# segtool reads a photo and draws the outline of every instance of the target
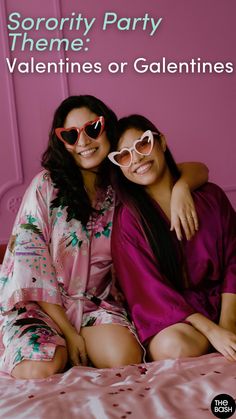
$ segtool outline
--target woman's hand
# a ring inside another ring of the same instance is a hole
[[[232,361],[236,361],[236,334],[217,325],[216,325],[207,336],[208,339],[214,348],[224,356],[227,360]]]
[[[175,184],[172,190],[171,200],[170,204],[171,216],[171,231],[175,230],[178,240],[182,240],[182,230],[183,230],[188,241],[190,240],[198,229],[198,218],[196,213],[195,206],[190,190],[186,182],[185,182],[180,179]]]
[[[74,333],[71,333],[65,337],[67,345],[67,348],[70,360],[73,366],[77,366],[82,364],[84,366],[88,365],[88,361],[87,356],[85,342],[82,336],[80,335],[75,331]]]
[[[58,326],[65,338],[67,345],[68,354],[71,361],[73,365],[87,365],[87,357],[85,343],[83,338],[78,333],[76,329],[72,325],[68,319],[64,308],[56,304],[47,303],[42,301],[38,303],[43,310],[53,319]]]

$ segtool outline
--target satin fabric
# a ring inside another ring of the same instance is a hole
[[[52,202],[58,194],[50,178],[49,173],[44,170],[35,177],[24,195],[22,204],[18,213],[2,266],[0,276],[0,311],[7,319],[7,314],[16,308],[19,308],[29,301],[41,301],[61,305],[65,308],[68,318],[75,327],[80,330],[83,314],[92,312],[98,309],[107,310],[117,313],[125,314],[120,299],[121,294],[117,289],[114,283],[111,272],[112,264],[110,246],[111,229],[114,211],[114,194],[111,187],[99,192],[94,206],[98,212],[90,218],[85,228],[79,221],[74,219],[67,221],[67,212],[65,206],[53,207]],[[94,301],[90,299],[94,296],[98,298]]]
[[[126,298],[140,339],[143,343],[166,327],[185,320],[191,314],[197,312],[201,313],[217,323],[220,313],[221,293],[236,293],[236,214],[223,191],[216,185],[209,183],[192,193],[200,225],[199,230],[190,241],[184,240],[180,243],[173,231],[172,236],[180,266],[184,268],[188,283],[182,283],[183,290],[179,292],[167,283],[160,270],[157,262],[139,224],[135,215],[126,207],[119,206],[115,214],[112,235],[112,256],[117,277]],[[156,203],[157,217],[163,217],[164,223],[168,221]]]
[[[211,412],[211,401],[218,394],[228,394],[236,399],[236,363],[231,363],[215,353],[197,358],[191,358],[179,360],[169,360],[150,363],[146,365],[137,365],[116,369],[103,369],[99,370],[85,367],[74,367],[63,374],[59,374],[43,380],[16,380],[5,374],[0,373],[0,417],[6,419],[59,419],[142,419],[211,419],[215,417]]]

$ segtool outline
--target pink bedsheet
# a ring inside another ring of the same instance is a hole
[[[211,401],[217,394],[226,393],[236,398],[236,363],[230,363],[218,354],[211,354],[200,357],[174,361],[169,360],[147,364],[147,370],[143,364],[116,369],[105,369],[101,370],[83,367],[75,367],[63,374],[59,374],[45,380],[16,380],[0,372],[0,419],[62,419],[67,418],[90,419],[111,419],[116,418],[129,419],[152,419],[156,418],[171,419],[215,419],[210,408]],[[235,413],[232,418],[236,417]]]

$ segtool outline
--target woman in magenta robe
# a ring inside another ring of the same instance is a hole
[[[151,360],[192,356],[196,356],[209,352],[210,345],[230,360],[236,360],[236,218],[235,212],[223,191],[216,184],[208,183],[192,193],[199,219],[199,230],[191,240],[178,240],[175,233],[170,230],[170,200],[172,188],[179,176],[178,169],[166,144],[165,138],[150,121],[138,114],[119,120],[117,146],[109,156],[114,165],[113,181],[120,203],[117,207],[112,234],[112,257],[117,276],[128,303],[129,308],[141,342],[146,346]]]

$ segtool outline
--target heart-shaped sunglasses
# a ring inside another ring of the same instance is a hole
[[[142,136],[135,141],[134,142],[133,146],[129,148],[124,147],[119,151],[112,152],[108,154],[108,157],[112,163],[121,167],[128,167],[132,164],[133,158],[132,151],[136,151],[137,153],[141,155],[146,156],[150,155],[151,152],[153,148],[154,140],[154,135],[160,137],[160,133],[154,132],[150,131],[152,130],[146,130],[142,135]]]
[[[101,116],[92,121],[86,122],[82,127],[78,128],[79,127],[61,128],[56,128],[55,131],[56,136],[68,147],[66,148],[75,149],[79,141],[80,136],[83,131],[89,139],[93,140],[97,140],[104,130],[105,125],[105,121],[103,116]]]

